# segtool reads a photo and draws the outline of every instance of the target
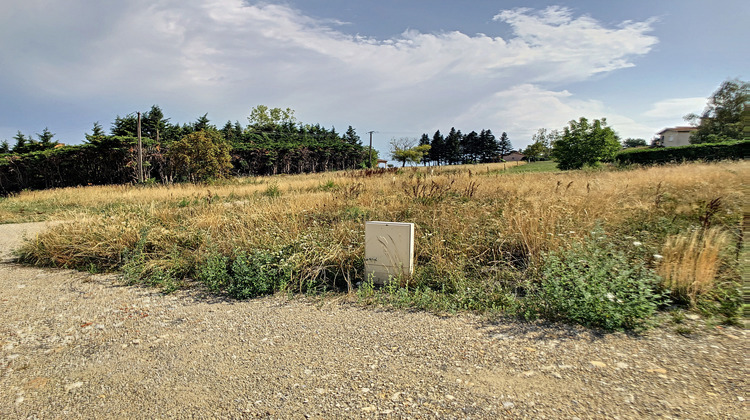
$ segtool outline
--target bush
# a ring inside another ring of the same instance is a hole
[[[196,279],[202,282],[213,292],[224,293],[234,298],[243,299],[266,295],[284,289],[285,281],[289,274],[289,270],[281,258],[281,254],[263,250],[256,250],[249,253],[242,251],[236,251],[232,260],[217,253],[210,255],[202,266],[197,270]]]
[[[730,159],[732,160],[743,159],[749,154],[750,148],[750,141],[735,141],[731,142],[692,145],[673,147],[642,149],[630,149],[619,152],[615,157],[615,161],[620,165],[635,164],[648,164],[704,160],[708,161],[715,160],[723,160]]]
[[[630,259],[626,254],[615,249],[596,233],[582,244],[577,244],[568,250],[550,253],[545,256],[541,271],[542,275],[541,283],[531,291],[532,308],[538,313],[551,320],[564,320],[592,327],[599,327],[609,330],[633,329],[642,325],[644,321],[652,315],[664,299],[658,291],[659,277],[641,263]]]

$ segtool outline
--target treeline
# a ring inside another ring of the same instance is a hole
[[[438,129],[431,138],[427,133],[421,135],[418,146],[430,146],[428,152],[422,159],[422,164],[443,165],[481,163],[497,162],[512,151],[512,145],[505,131],[497,139],[490,129],[482,130],[478,134],[475,130],[465,134],[453,127],[445,137]]]
[[[204,114],[193,123],[172,124],[157,105],[141,115],[141,132],[143,148],[143,178],[152,182],[198,181],[229,175],[260,175],[314,172],[349,169],[364,166],[368,157],[367,149],[362,146],[360,138],[351,126],[342,134],[322,126],[298,123],[292,110],[273,109],[260,105],[252,110],[247,127],[229,120],[222,128],[215,127]],[[0,194],[5,195],[26,189],[41,189],[55,187],[130,183],[138,180],[138,155],[137,151],[138,115],[131,114],[124,117],[117,116],[107,134],[98,122],[81,145],[68,146],[58,143],[47,127],[36,139],[18,132],[12,146],[6,141],[0,143]],[[206,166],[216,170],[205,171]],[[205,163],[202,168],[195,163]]]

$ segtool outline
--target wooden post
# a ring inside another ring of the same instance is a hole
[[[142,141],[141,138],[141,112],[137,112],[137,126],[138,148],[138,164],[137,166],[138,174],[137,178],[139,183],[144,183],[143,168]]]

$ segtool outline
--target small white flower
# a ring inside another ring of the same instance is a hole
[[[653,254],[653,258],[656,260],[662,260],[663,258],[663,256],[659,254]]]
[[[607,293],[606,296],[608,300],[613,301],[614,301],[615,297],[614,294],[610,293]]]
[[[634,241],[632,244],[637,247],[641,246],[643,244],[639,241]]]

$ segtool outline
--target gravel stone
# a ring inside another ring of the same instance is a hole
[[[689,337],[658,327],[642,335],[606,334],[576,326],[503,320],[491,321],[472,315],[446,316],[361,306],[348,297],[314,298],[275,296],[241,302],[213,296],[198,287],[164,295],[153,289],[121,286],[116,276],[33,268],[7,262],[0,264],[0,418],[376,418],[653,418],[748,418],[748,339],[744,329],[697,326]],[[44,225],[0,225],[0,258],[9,258],[8,248],[17,245],[22,232],[42,229]]]

